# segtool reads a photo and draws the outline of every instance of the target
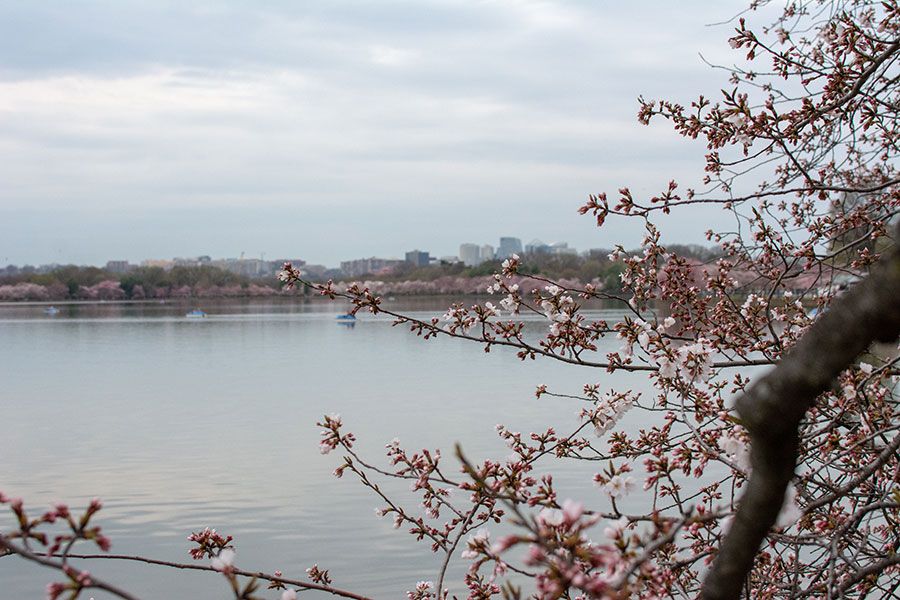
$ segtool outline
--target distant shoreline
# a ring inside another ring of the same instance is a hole
[[[331,303],[337,301],[316,295],[287,295],[249,296],[223,296],[183,297],[159,299],[80,300],[36,300],[0,301],[0,308],[7,306],[83,306],[106,305],[183,305],[198,306],[211,301],[219,303],[237,303],[250,301],[257,302],[301,303],[314,302]],[[471,293],[436,293],[432,294],[397,294],[395,298],[425,300],[430,299],[463,297],[472,298],[491,298],[489,294]],[[390,301],[394,299],[393,295],[383,299]]]

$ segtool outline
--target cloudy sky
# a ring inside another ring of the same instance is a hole
[[[638,193],[654,193],[673,176],[694,184],[702,170],[703,144],[685,142],[660,122],[648,128],[635,122],[638,95],[688,101],[699,92],[714,93],[725,84],[725,75],[702,64],[699,53],[717,64],[736,60],[727,43],[733,25],[708,26],[736,15],[745,2],[660,1],[656,2],[504,0],[311,1],[23,1],[0,2],[0,265],[55,262],[103,264],[106,260],[199,255],[293,257],[328,265],[365,255],[398,256],[415,247],[440,255],[455,254],[461,242],[496,243],[500,235],[567,241],[579,249],[637,242],[640,232],[624,225],[598,231],[575,211],[589,194],[629,186]],[[701,211],[666,222],[670,241],[697,242],[720,215]]]

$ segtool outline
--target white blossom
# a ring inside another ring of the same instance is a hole
[[[750,466],[750,461],[749,448],[736,431],[733,431],[728,433],[721,438],[721,442],[722,450],[742,469],[749,470]]]
[[[646,331],[642,331],[638,336],[638,342],[642,347],[646,348],[649,344],[650,340],[649,335]]]
[[[740,310],[740,314],[746,318],[749,317],[751,313],[756,306],[761,307],[765,307],[766,303],[763,298],[755,294],[750,294],[743,304]]]
[[[538,516],[538,520],[545,525],[554,527],[562,524],[564,519],[562,511],[558,509],[545,508],[540,511]]]
[[[661,377],[670,379],[675,377],[677,369],[676,368],[676,364],[667,357],[664,356],[658,359],[659,375]]]
[[[700,338],[696,343],[683,346],[678,349],[679,373],[688,381],[693,382],[698,380],[705,381],[711,376],[713,360],[712,359],[712,349],[708,344],[707,340]]]
[[[225,548],[219,552],[219,554],[211,560],[211,567],[217,571],[224,571],[232,567],[234,563],[235,551],[229,548]]]
[[[724,119],[736,128],[739,128],[745,126],[747,122],[746,118],[744,114],[739,112],[735,112]]]
[[[617,520],[610,522],[608,526],[604,530],[604,534],[607,538],[614,539],[620,536],[629,525],[629,521],[627,517],[623,516]]]
[[[633,477],[623,477],[619,475],[615,475],[605,484],[604,488],[607,494],[613,499],[621,497],[628,494],[635,486],[635,481]]]
[[[500,300],[500,306],[505,310],[512,313],[516,313],[518,310],[518,302],[512,293]]]
[[[490,535],[489,531],[483,528],[467,538],[467,549],[460,554],[463,559],[470,559],[477,558],[483,548],[487,547],[489,541]]]
[[[596,435],[601,436],[611,429],[615,424],[634,404],[634,397],[628,394],[618,395],[607,392],[598,402],[594,411],[591,416],[595,427]]]

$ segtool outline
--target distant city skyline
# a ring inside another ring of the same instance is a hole
[[[636,122],[637,97],[669,98],[686,104],[702,93],[710,97],[728,85],[726,73],[709,68],[702,59],[727,65],[743,55],[727,46],[735,24],[705,25],[730,19],[745,7],[742,1],[636,4],[522,0],[496,2],[404,0],[373,4],[359,1],[138,3],[86,0],[73,7],[62,3],[2,3],[0,16],[0,264],[67,262],[98,265],[113,257],[135,261],[150,256],[298,254],[315,263],[332,265],[362,254],[403,256],[397,240],[439,255],[457,253],[460,240],[494,240],[496,230],[514,231],[523,239],[565,240],[579,248],[637,244],[643,234],[639,225],[617,223],[597,233],[590,218],[575,214],[589,195],[629,186],[637,198],[657,194],[672,177],[690,188],[703,176],[705,144],[683,139],[662,121],[645,128]],[[699,207],[663,221],[670,242],[699,243],[706,228],[728,225],[726,212]]]
[[[276,259],[277,255],[270,255],[264,252],[257,255],[252,255],[245,252],[227,254],[219,256],[208,253],[190,254],[175,256],[147,256],[139,258],[110,257],[94,262],[82,262],[63,260],[44,262],[34,261],[17,263],[0,261],[0,269],[9,266],[25,267],[23,266],[44,267],[54,265],[70,265],[104,267],[116,273],[121,268],[138,266],[173,265],[196,262],[201,264],[243,260],[250,261],[300,260],[305,263],[330,268],[338,268],[341,263],[363,259],[376,259],[405,262],[421,266],[452,257],[471,266],[488,260],[505,258],[514,253],[528,253],[535,252],[565,254],[578,254],[601,248],[612,248],[597,246],[579,249],[569,246],[568,242],[562,241],[546,244],[540,248],[535,247],[533,243],[541,241],[536,239],[527,244],[523,244],[520,238],[513,236],[497,236],[498,244],[463,242],[457,246],[459,252],[437,252],[427,249],[418,249],[397,250],[387,253],[364,253],[358,256],[347,256],[333,264],[313,262],[298,254],[287,255],[295,258]],[[466,257],[464,249],[474,252]],[[507,246],[503,247],[506,239]]]
[[[231,239],[209,231],[204,242],[192,241],[196,236],[179,230],[176,224],[155,239],[135,239],[129,237],[129,229],[109,230],[101,217],[98,223],[86,226],[86,231],[76,233],[81,238],[92,238],[89,243],[72,246],[56,243],[57,232],[42,230],[38,222],[31,225],[38,248],[13,247],[14,234],[0,239],[0,266],[11,264],[79,264],[100,266],[108,260],[141,261],[151,257],[166,258],[200,256],[239,257],[241,253],[252,258],[292,255],[308,256],[311,263],[334,266],[353,257],[370,256],[401,258],[410,249],[427,246],[432,256],[458,255],[460,239],[472,240],[498,247],[498,236],[477,231],[490,228],[490,223],[477,223],[457,237],[455,232],[437,231],[428,234],[415,234],[405,247],[398,247],[396,236],[389,231],[370,232],[368,239],[349,244],[334,238],[331,245],[317,247],[309,243],[284,242],[270,243],[262,249],[231,244]],[[572,246],[581,249],[609,247],[621,242],[627,247],[637,247],[644,232],[632,223],[624,223],[614,231],[622,236],[615,240],[608,230],[597,230],[591,218],[578,215],[574,209],[569,212],[574,232],[560,227],[557,238],[548,232],[536,231],[534,235],[519,234],[523,246],[538,238],[549,243],[565,240]],[[700,227],[695,234],[671,235],[663,241],[684,244],[707,244]],[[27,210],[13,215],[19,223],[28,220]],[[275,225],[273,229],[289,228],[289,220]],[[11,224],[0,221],[0,232]],[[121,250],[105,252],[110,245]],[[160,247],[160,238],[166,241],[165,247]],[[440,242],[429,244],[429,239]]]

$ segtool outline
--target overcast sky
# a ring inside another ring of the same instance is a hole
[[[704,65],[698,54],[721,64],[737,59],[727,44],[733,25],[708,26],[736,15],[745,2],[559,2],[520,0],[438,1],[78,1],[0,2],[0,265],[57,262],[101,264],[108,260],[201,255],[292,257],[327,265],[362,256],[398,256],[415,247],[439,255],[456,254],[460,242],[496,243],[499,235],[567,242],[580,249],[637,243],[640,232],[625,225],[599,231],[576,211],[589,194],[629,185],[636,193],[655,193],[672,177],[694,184],[702,173],[704,146],[675,136],[662,121],[645,128],[635,120],[638,95],[689,101],[700,92],[715,94],[727,76]],[[703,242],[702,233],[721,215],[696,211],[665,222],[670,242]]]

